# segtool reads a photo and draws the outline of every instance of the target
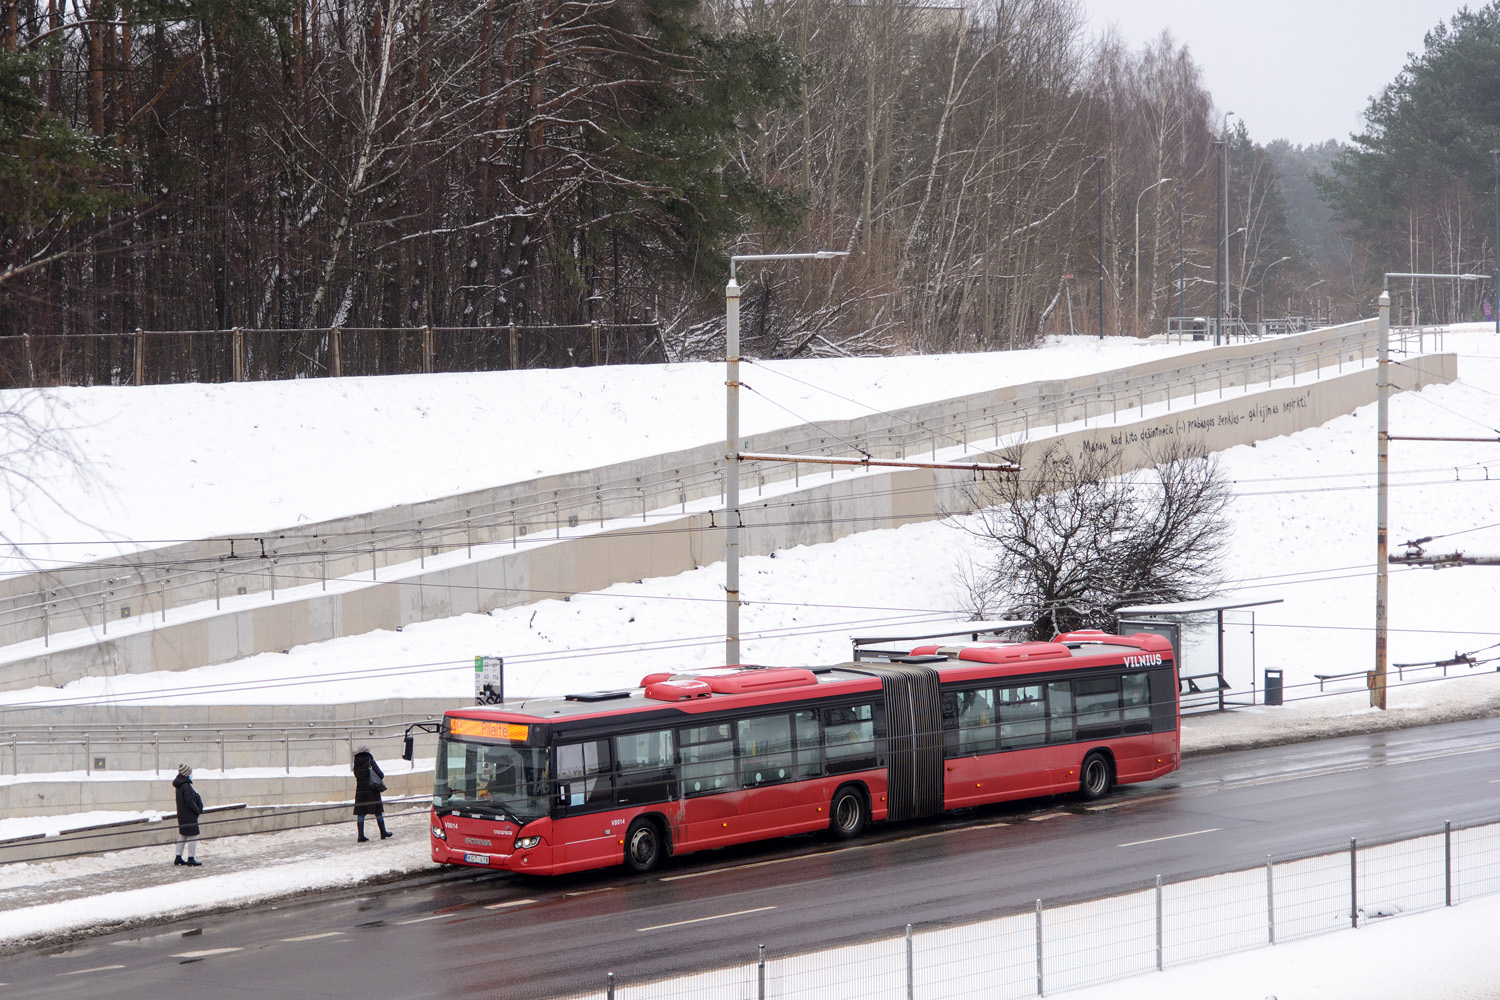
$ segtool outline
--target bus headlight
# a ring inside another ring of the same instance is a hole
[[[528,850],[537,846],[542,839],[538,836],[529,836],[527,837],[517,838],[515,842],[515,848],[519,850]]]
[[[441,824],[436,823],[432,825],[432,833],[435,838],[441,840],[446,841],[446,837],[445,832]]]

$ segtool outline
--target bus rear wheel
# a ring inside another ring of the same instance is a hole
[[[858,837],[863,831],[868,820],[868,811],[864,798],[858,790],[846,787],[838,791],[832,801],[830,809],[830,831],[835,839],[848,840]]]
[[[655,823],[648,819],[638,818],[628,828],[625,839],[624,862],[627,869],[635,873],[642,874],[653,871],[661,862],[663,851],[663,841],[660,829]]]
[[[1096,751],[1086,755],[1080,769],[1080,795],[1086,801],[1092,801],[1101,798],[1109,792],[1113,783],[1112,769],[1108,758],[1103,754]]]

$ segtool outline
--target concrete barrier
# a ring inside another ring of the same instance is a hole
[[[167,848],[175,844],[178,835],[174,817],[169,814],[157,819],[139,819],[75,829],[52,834],[16,838],[0,841],[0,864],[54,860],[145,847]],[[283,806],[251,807],[243,803],[207,809],[200,819],[201,841],[208,842],[223,837],[272,832],[353,822],[352,800],[312,806],[287,805]],[[417,801],[386,799],[387,823],[398,817],[426,815],[430,797],[423,796]]]

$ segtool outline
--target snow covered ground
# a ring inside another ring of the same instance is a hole
[[[722,421],[722,370],[715,365],[575,371],[61,392],[47,418],[71,428],[76,453],[91,459],[84,482],[55,466],[38,470],[35,487],[10,499],[18,515],[4,534],[37,558],[87,558],[162,541],[322,518],[713,440]],[[5,693],[4,703],[36,703],[61,697],[98,703],[335,702],[377,697],[467,697],[476,651],[506,656],[508,690],[522,696],[633,683],[648,670],[708,665],[722,650],[722,565],[674,577],[617,586],[595,594],[354,637],[195,671],[82,680],[65,688]],[[1372,648],[1375,434],[1373,405],[1315,430],[1223,453],[1238,494],[1228,588],[1248,599],[1283,599],[1256,612],[1257,668],[1280,667],[1294,696],[1319,673],[1365,670]],[[742,561],[746,657],[761,662],[829,662],[847,658],[849,636],[886,622],[960,615],[967,609],[956,567],[984,553],[954,524],[919,524]],[[1482,902],[1074,993],[1078,997],[1129,997],[1137,987],[1173,997],[1215,992],[1243,997],[1426,996],[1441,976],[1473,970],[1472,982],[1446,985],[1444,997],[1486,997],[1500,974],[1480,939],[1500,905]],[[1119,365],[1168,348],[1131,342],[1078,340],[1019,355],[785,363],[798,382],[775,378],[777,365],[752,368],[744,377],[768,402],[745,415],[749,432],[791,422],[780,406],[806,419],[862,415],[852,398],[883,408],[1015,382]],[[1500,552],[1500,448],[1481,444],[1396,442],[1392,447],[1392,550],[1410,537],[1437,536],[1429,551]],[[1288,738],[1309,728],[1339,731],[1500,711],[1500,679],[1491,663],[1462,679],[1393,687],[1390,714],[1374,713],[1362,688],[1318,699],[1184,723],[1184,743],[1202,747]],[[1392,572],[1390,606],[1392,663],[1430,661],[1469,651],[1494,657],[1500,638],[1491,613],[1500,590],[1491,569]],[[1392,399],[1392,434],[1483,437],[1500,424],[1500,340],[1481,328],[1450,334],[1446,348],[1459,352],[1459,383]],[[253,899],[312,885],[348,883],[348,858],[195,878],[192,896],[227,901]],[[74,925],[81,904],[64,902],[0,913],[0,941],[26,927]],[[121,905],[137,914],[177,912],[188,894],[167,888]],[[47,877],[42,865],[0,867],[0,898]],[[419,832],[370,863],[425,864]],[[1421,955],[1404,980],[1391,959]],[[842,398],[825,403],[811,386],[831,384]],[[1352,962],[1373,973],[1356,987]]]
[[[186,421],[152,405],[126,408],[125,395],[156,390],[94,390],[115,403],[71,401],[72,413],[120,413],[97,427],[103,455],[132,442],[152,441],[151,451],[93,467],[111,486],[93,499],[59,491],[50,514],[38,493],[29,498],[38,531],[65,532],[66,513],[111,498],[121,506],[109,534],[140,540],[163,517],[203,530],[241,530],[285,519],[284,492],[315,518],[407,499],[418,476],[392,475],[379,456],[388,450],[447,471],[441,488],[456,491],[535,473],[545,457],[549,471],[639,452],[641,443],[682,448],[715,435],[723,400],[699,384],[723,375],[702,365],[648,369],[583,391],[578,384],[597,370],[456,376],[476,383],[457,403],[523,397],[507,379],[553,375],[568,398],[588,398],[611,419],[527,424],[523,432],[477,442],[472,433],[396,436],[386,419],[357,420],[346,411],[352,389],[339,382],[297,383],[295,400],[278,384],[198,387],[236,419],[205,406]],[[373,697],[468,697],[475,653],[504,655],[508,693],[522,697],[634,683],[648,671],[712,666],[722,653],[722,563],[673,577],[621,584],[596,593],[362,635],[190,671],[83,679],[64,687],[0,693],[0,704],[157,703],[340,703]],[[1264,668],[1282,668],[1291,698],[1317,689],[1314,674],[1365,670],[1372,646],[1375,513],[1374,406],[1320,428],[1222,453],[1236,490],[1234,549],[1226,567],[1226,589],[1243,600],[1281,599],[1256,611],[1256,671],[1240,668],[1236,688],[1260,685]],[[831,544],[742,559],[744,656],[754,662],[834,662],[847,658],[849,635],[888,625],[965,617],[969,607],[957,569],[986,555],[957,520],[862,533]],[[1431,535],[1430,551],[1500,551],[1500,447],[1468,443],[1397,442],[1391,447],[1391,550],[1407,539]],[[1492,569],[1396,569],[1390,575],[1390,662],[1419,663],[1492,648],[1500,639],[1490,613],[1497,590]],[[1447,347],[1460,353],[1460,382],[1392,399],[1393,434],[1478,436],[1500,424],[1500,344],[1491,332],[1450,334]],[[914,399],[939,393],[927,380],[933,358],[806,363],[790,409],[852,415],[850,403],[814,410],[809,386],[832,364],[839,396],[889,405],[904,363],[914,365]],[[1166,348],[1083,338],[997,362],[984,355],[948,364],[957,378],[974,369],[1017,380],[1108,363]],[[383,386],[412,414],[446,412],[444,377],[353,380]],[[1423,684],[1393,693],[1393,705],[1424,707],[1444,698],[1449,687]],[[323,454],[355,456],[348,476],[316,474]],[[268,441],[240,416],[268,413],[285,426]],[[285,458],[286,477],[263,472],[277,451]],[[202,484],[185,485],[193,458],[204,464]],[[214,448],[197,436],[204,423],[213,423]],[[946,386],[953,391],[978,389],[977,381]],[[229,407],[220,396],[231,391],[244,394]],[[188,387],[169,387],[190,401]]]

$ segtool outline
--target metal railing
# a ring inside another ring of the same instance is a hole
[[[213,601],[217,611],[227,597],[266,592],[273,601],[281,590],[339,580],[379,582],[381,568],[412,563],[421,571],[429,558],[462,553],[471,560],[478,545],[507,544],[513,548],[578,534],[614,520],[676,517],[691,503],[724,496],[722,447],[709,446],[662,458],[657,476],[629,475],[630,465],[577,476],[574,485],[543,490],[521,483],[493,498],[418,516],[392,516],[379,528],[356,527],[368,518],[314,524],[263,534],[225,537],[108,560],[13,577],[0,584],[0,646],[40,638],[46,647],[58,632],[89,628],[106,637],[111,624],[127,618],[167,621],[170,609]],[[1227,390],[1330,372],[1374,362],[1374,323],[1359,323],[1308,339],[1275,341],[1250,357],[1198,359],[1084,386],[1047,381],[1018,387],[1013,400],[996,402],[991,394],[941,406],[916,407],[888,415],[808,428],[778,437],[777,449],[815,456],[847,456],[855,446],[878,458],[906,459],[950,449],[994,448],[1073,423],[1096,426],[1145,413],[1147,406],[1222,397]],[[742,476],[762,493],[768,484],[823,475],[794,463],[745,463]]]
[[[235,768],[262,768],[282,766],[289,775],[294,767],[348,765],[357,744],[387,745],[390,752],[376,756],[397,757],[410,719],[384,717],[356,722],[310,722],[299,725],[257,725],[249,722],[239,726],[188,724],[173,726],[122,725],[82,729],[35,725],[13,726],[0,733],[0,774],[37,776],[47,774],[106,771],[151,772],[174,771],[181,762],[203,770],[216,763],[220,773]],[[413,732],[416,739],[432,745],[436,738]]]
[[[624,983],[601,971],[588,986],[578,977],[547,992],[546,996],[630,1000],[669,996],[683,1000],[813,1000],[833,996],[880,1000],[973,996],[1007,1000],[1061,993],[1248,950],[1363,926],[1396,916],[1438,909],[1500,891],[1500,822],[1462,826],[1449,823],[1414,837],[1361,843],[1353,840],[1321,853],[1266,858],[1235,870],[1182,879],[1156,878],[1122,886],[1109,896],[1054,905],[1040,898],[1026,909],[956,926],[905,926],[887,937],[810,953],[779,955],[760,947],[746,964],[645,982]]]

